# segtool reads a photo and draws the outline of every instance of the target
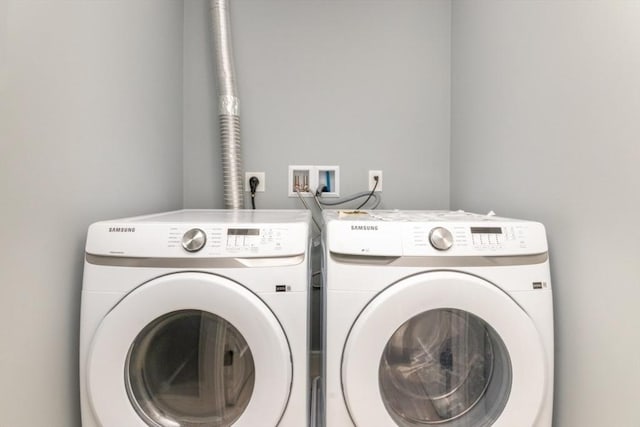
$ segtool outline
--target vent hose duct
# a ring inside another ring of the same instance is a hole
[[[210,0],[212,23],[212,31],[217,72],[218,111],[222,153],[224,196],[225,209],[244,209],[241,148],[240,138],[239,100],[238,100],[232,51],[229,12],[229,0]]]

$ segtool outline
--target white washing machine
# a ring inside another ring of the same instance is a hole
[[[552,418],[553,382],[553,327],[552,296],[545,230],[539,223],[449,211],[395,211],[351,212],[325,211],[325,337],[326,423],[327,427],[426,427],[550,427]]]
[[[185,210],[148,216],[101,222],[91,225],[88,232],[82,297],[80,342],[80,367],[82,427],[273,427],[298,427],[308,425],[308,378],[309,216],[308,211],[277,211]]]

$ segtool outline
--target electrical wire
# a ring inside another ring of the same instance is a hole
[[[370,209],[376,209],[381,202],[381,197],[377,194],[372,194],[369,190],[364,192],[356,193],[352,195],[339,199],[319,198],[318,203],[325,206],[335,206],[344,204],[364,197],[369,197],[375,201],[375,202]]]
[[[320,211],[324,210],[324,206],[335,206],[347,203],[366,197],[366,200],[358,206],[357,210],[361,209],[369,200],[373,200],[374,202],[370,208],[371,210],[375,210],[381,202],[381,197],[374,192],[379,182],[377,179],[372,191],[365,191],[353,194],[341,199],[326,199],[318,196],[322,196],[322,190],[311,191],[307,185],[304,186],[303,191],[311,193],[314,201]],[[299,199],[307,210],[311,211],[311,216],[314,223],[318,230],[322,233],[322,228],[313,214],[313,210],[302,196],[300,186],[296,185],[294,189]]]
[[[375,182],[374,186],[366,200],[359,206],[355,209],[357,210],[360,210],[371,198],[374,194],[379,182],[379,180],[378,176],[375,176],[374,178]]]
[[[252,207],[255,211],[256,208],[255,201],[256,192],[259,185],[259,181],[258,177],[254,176],[252,176],[249,181],[250,186],[251,200]]]

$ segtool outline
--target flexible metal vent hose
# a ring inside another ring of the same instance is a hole
[[[244,208],[241,148],[240,136],[239,100],[237,94],[234,65],[233,61],[229,17],[229,0],[210,0],[212,23],[212,31],[217,74],[218,112],[221,140],[225,209],[240,209]]]

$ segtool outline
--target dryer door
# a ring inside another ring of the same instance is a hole
[[[87,387],[91,404],[97,418],[102,426],[205,427],[235,427],[276,426],[288,402],[292,378],[291,353],[284,331],[273,313],[256,295],[237,283],[215,275],[203,273],[177,273],[158,278],[142,285],[122,299],[102,321],[92,344],[88,362]]]
[[[357,426],[416,426],[469,427],[503,426],[507,427],[531,425],[541,407],[547,370],[541,337],[531,319],[514,300],[494,285],[477,277],[458,272],[429,272],[410,277],[394,284],[376,296],[360,314],[348,335],[343,354],[342,379],[344,397],[351,416]]]

